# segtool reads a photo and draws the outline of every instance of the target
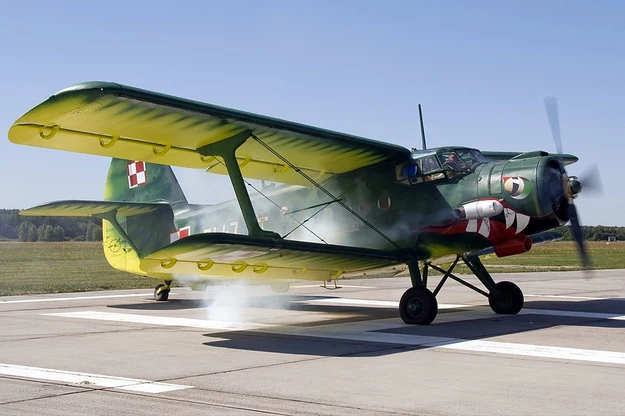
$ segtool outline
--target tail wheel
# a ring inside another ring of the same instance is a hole
[[[403,321],[408,324],[419,325],[428,325],[434,320],[437,314],[438,305],[435,297],[431,291],[426,288],[414,287],[406,291],[401,298],[399,308],[400,315]]]
[[[503,281],[495,284],[500,296],[496,297],[492,292],[488,297],[490,306],[493,311],[498,314],[516,314],[523,308],[524,302],[523,294],[520,288],[514,283],[506,281]]]
[[[160,284],[155,287],[154,292],[154,300],[157,301],[167,301],[170,291],[169,286],[164,284]]]

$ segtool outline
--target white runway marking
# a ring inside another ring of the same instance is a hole
[[[88,311],[82,311],[80,312],[54,313],[42,314],[46,316],[52,316],[87,319],[121,322],[145,324],[151,325],[172,326],[193,328],[237,331],[246,330],[253,330],[273,327],[273,325],[256,323],[234,322],[211,320],[169,317],[146,315],[115,313]]]
[[[553,316],[559,316],[574,317],[595,319],[618,320],[625,320],[625,316],[617,314],[612,314],[589,312],[566,311],[556,310],[534,309],[527,308],[529,309],[523,309],[519,314],[535,314]]]
[[[556,295],[538,295],[524,294],[524,297],[550,298],[559,299],[566,299],[587,300],[601,300],[610,299],[608,298],[589,297],[579,296]]]
[[[64,301],[81,300],[104,299],[114,298],[137,297],[148,297],[153,295],[150,291],[150,293],[146,292],[146,293],[137,294],[109,295],[82,296],[70,297],[41,298],[26,299],[10,300],[0,300],[0,305],[7,304],[27,303],[44,302],[53,302]]]
[[[11,376],[67,383],[71,383],[79,385],[94,386],[154,394],[166,392],[193,388],[193,386],[169,384],[145,380],[85,373],[34,367],[6,364],[0,364],[0,375]]]
[[[317,284],[310,284],[306,285],[292,285],[289,287],[295,289],[306,288],[323,288],[323,285]],[[366,286],[352,285],[344,285],[340,284],[341,289],[342,288],[352,288],[373,289],[377,289],[377,287]]]
[[[619,352],[559,347],[499,342],[436,337],[386,333],[380,332],[366,332],[354,334],[319,333],[311,334],[311,336],[328,338],[339,339],[418,346],[429,348],[436,348],[472,352],[482,352],[500,354],[526,356],[545,358],[593,362],[625,365],[625,353]]]
[[[428,348],[436,348],[470,352],[478,352],[568,360],[615,364],[625,364],[625,353],[620,352],[512,343],[414,335],[379,332],[372,332],[373,328],[378,331],[385,329],[379,325],[379,321],[359,323],[347,330],[329,331],[327,326],[320,329],[310,328],[297,332],[301,336],[393,344],[417,346]],[[137,323],[208,329],[244,330],[245,329],[265,329],[270,333],[282,333],[293,336],[292,329],[281,329],[277,326],[263,324],[243,323],[226,323],[215,321],[143,315],[110,313],[86,311],[84,312],[45,314],[49,316],[54,316]],[[570,316],[584,316],[591,315],[605,319],[621,319],[622,317],[605,314],[594,314],[577,312],[530,310],[529,313],[556,314]],[[385,322],[387,329],[401,327],[395,323]]]
[[[324,298],[322,299],[299,301],[299,303],[318,304],[318,303],[325,304],[349,305],[364,306],[391,307],[399,307],[399,301],[386,301],[363,299],[337,298]],[[468,305],[454,304],[438,304],[439,309],[450,309],[468,307]]]

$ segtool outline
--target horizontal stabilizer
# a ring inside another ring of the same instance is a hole
[[[65,201],[58,201],[45,204],[20,211],[19,215],[26,216],[97,216],[113,212],[121,216],[127,217],[156,212],[159,210],[171,210],[170,205],[165,203],[137,203],[106,201],[96,201],[69,200]]]
[[[276,239],[251,237],[242,235],[219,233],[207,233],[195,235],[179,240],[168,246],[144,257],[139,268],[148,273],[166,273],[209,276],[225,278],[257,278],[261,280],[288,279],[325,280],[338,277],[345,273],[382,267],[405,262],[411,256],[407,253]]]

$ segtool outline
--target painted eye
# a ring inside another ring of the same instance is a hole
[[[531,185],[527,179],[522,177],[510,177],[504,180],[504,188],[507,193],[511,196],[516,199],[521,199],[526,197],[529,193],[531,189]]]

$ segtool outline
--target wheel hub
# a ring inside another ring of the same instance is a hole
[[[500,292],[500,296],[496,299],[499,306],[503,308],[507,308],[510,307],[512,300],[511,296],[507,293],[504,293]]]
[[[412,297],[407,303],[407,312],[413,317],[418,317],[422,312],[423,314],[423,304],[421,300],[415,297]]]

